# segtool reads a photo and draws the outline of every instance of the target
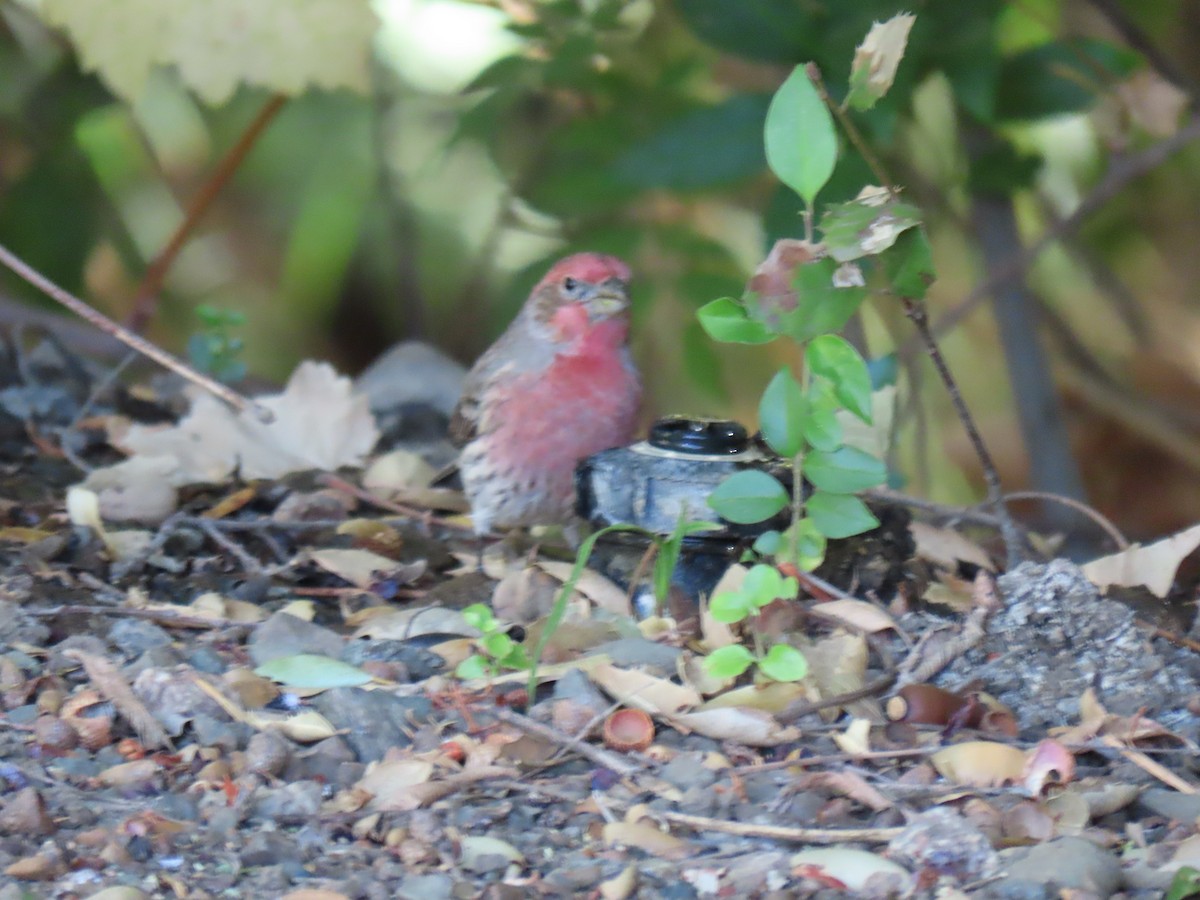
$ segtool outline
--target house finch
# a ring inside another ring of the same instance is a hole
[[[583,252],[557,262],[533,290],[514,321],[469,371],[450,424],[451,439],[463,448],[458,465],[478,535],[495,528],[567,522],[574,512],[574,471],[578,461],[594,453],[630,442],[641,395],[640,380],[628,350],[629,304],[627,265],[615,257]]]

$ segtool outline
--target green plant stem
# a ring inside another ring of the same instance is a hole
[[[823,82],[819,67],[811,62],[806,65],[805,72],[823,101],[837,119],[851,143],[864,159],[881,186],[887,189],[890,194],[896,192],[891,179],[882,165],[864,139],[851,118],[841,106],[833,102]]]
[[[792,523],[790,544],[792,552],[792,561],[798,570],[801,568],[799,545],[800,540],[798,524],[804,517],[805,505],[803,486],[803,466],[807,441],[802,439],[799,452],[792,458]],[[811,378],[805,357],[805,347],[802,343],[799,347],[800,357],[800,385],[802,398],[807,402]]]
[[[637,526],[618,524],[605,527],[589,536],[580,545],[572,571],[560,590],[550,612],[547,616],[532,656],[530,674],[527,684],[527,697],[529,706],[533,704],[537,687],[537,674],[543,651],[565,615],[570,596],[583,572],[597,541],[606,534],[622,531],[646,531]]]

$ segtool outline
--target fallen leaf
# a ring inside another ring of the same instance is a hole
[[[953,529],[940,527],[918,521],[910,522],[909,531],[915,542],[917,556],[950,571],[956,571],[960,562],[969,563],[995,572],[995,565],[986,552],[975,543]]]
[[[296,368],[282,393],[258,398],[256,402],[274,414],[274,421],[265,425],[251,408],[238,413],[208,394],[198,394],[189,413],[176,426],[131,426],[122,447],[137,457],[161,457],[174,462],[173,468],[163,464],[165,481],[176,487],[194,483],[223,483],[237,470],[244,479],[278,478],[293,472],[312,470],[333,471],[341,467],[360,465],[380,436],[364,397],[353,394],[350,380],[337,374],[329,364],[305,361]]]
[[[808,609],[812,614],[842,622],[866,633],[876,633],[884,630],[897,628],[895,621],[887,612],[868,602],[854,599],[840,599],[817,604]]]
[[[653,825],[643,821],[636,822],[612,822],[605,825],[603,831],[604,842],[611,846],[623,846],[639,850],[657,857],[674,860],[686,859],[695,854],[696,848],[688,842],[661,830]]]
[[[1143,585],[1158,597],[1163,599],[1169,592],[1180,563],[1200,545],[1200,524],[1146,546],[1135,544],[1123,551],[1099,558],[1082,566],[1083,574],[1101,589],[1114,585],[1133,587]]]
[[[937,771],[950,782],[975,787],[994,787],[1020,783],[1024,772],[1026,754],[1019,749],[1009,745],[985,741],[970,741],[943,748],[932,755],[930,761]]]
[[[587,673],[590,679],[612,697],[623,704],[637,707],[653,714],[675,715],[684,709],[698,706],[703,700],[695,690],[674,683],[670,680],[656,677],[643,672],[618,668],[609,663],[591,666]]]
[[[408,564],[399,563],[389,558],[367,550],[350,548],[326,548],[309,551],[308,555],[317,565],[360,589],[367,590],[384,578],[392,580],[401,585],[410,584],[425,573],[425,563],[420,561]]]
[[[727,707],[698,710],[694,712],[678,714],[670,717],[672,724],[714,739],[734,741],[747,746],[774,746],[799,739],[800,731],[794,727],[781,725],[772,714],[760,710],[742,707]]]

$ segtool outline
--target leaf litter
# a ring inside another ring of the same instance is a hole
[[[899,580],[862,591],[871,558],[828,571],[824,588],[765,612],[761,622],[806,654],[810,672],[797,684],[703,677],[702,653],[746,637],[698,608],[634,622],[627,590],[591,568],[573,588],[529,702],[526,671],[502,671],[465,683],[449,674],[481,641],[461,610],[489,603],[511,641],[534,645],[572,567],[550,547],[486,554],[482,573],[442,488],[428,495],[431,466],[377,443],[371,415],[333,370],[303,366],[276,401],[281,431],[262,430],[199,400],[176,428],[115,428],[113,448],[134,454],[69,491],[70,470],[20,509],[23,532],[0,530],[0,871],[32,892],[130,890],[129,896],[245,894],[346,897],[476,892],[498,883],[558,895],[665,896],[674,884],[732,895],[829,889],[874,896],[935,883],[974,895],[1018,876],[1060,891],[1116,883],[1130,896],[1160,896],[1199,855],[1196,759],[1200,668],[1192,622],[1144,621],[1114,586],[1146,584],[1152,597],[1184,590],[1191,532],[1081,569],[1061,559],[1021,567],[991,582],[992,558],[971,535],[932,519],[913,523]],[[618,750],[600,725],[619,710],[641,710],[653,721],[645,750]],[[1081,869],[1036,868],[1038,851],[1075,852],[1088,837]],[[746,569],[732,565],[720,589],[734,589]],[[341,469],[344,481],[319,481],[312,470]],[[399,516],[386,508],[398,498],[417,507]],[[339,422],[312,441],[316,420]]]

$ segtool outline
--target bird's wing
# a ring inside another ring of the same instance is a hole
[[[480,358],[464,380],[461,396],[451,415],[448,430],[449,437],[454,446],[463,447],[479,434],[484,391],[505,380],[510,373],[515,373],[517,367],[504,361],[504,353],[497,353],[497,344]]]

